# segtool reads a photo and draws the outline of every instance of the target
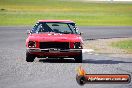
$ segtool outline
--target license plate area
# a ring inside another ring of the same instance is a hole
[[[49,49],[49,52],[60,52],[60,49],[59,49],[53,48],[55,49]]]

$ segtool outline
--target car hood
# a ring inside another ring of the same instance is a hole
[[[38,34],[30,34],[28,38],[30,41],[44,42],[81,42],[82,40],[81,36],[76,34],[67,34],[53,33],[40,33]]]

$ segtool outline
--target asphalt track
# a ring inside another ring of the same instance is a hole
[[[88,74],[128,74],[132,75],[132,57],[128,58],[120,58],[110,57],[106,55],[91,55],[87,53],[83,53],[83,63],[74,63],[74,60],[70,59],[62,60],[53,59],[49,59],[45,60],[46,59],[40,59],[36,58],[35,62],[31,63],[27,63],[25,60],[25,40],[27,36],[26,33],[27,28],[28,29],[32,29],[29,27],[0,27],[0,88],[56,88],[86,88],[132,88],[132,82],[128,84],[87,84],[83,86],[78,85],[75,78],[77,71],[76,73],[76,68],[81,65],[86,70]],[[83,36],[84,40],[88,40],[101,38],[128,37],[132,37],[132,27],[104,27],[98,26],[100,27],[79,27],[82,32],[84,32]]]

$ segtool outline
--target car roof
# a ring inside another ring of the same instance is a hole
[[[73,21],[69,20],[38,20],[38,22],[56,22],[69,23],[75,23]]]

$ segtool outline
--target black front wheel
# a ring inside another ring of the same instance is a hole
[[[36,57],[28,52],[26,52],[26,61],[29,62],[33,62],[35,58]]]
[[[78,56],[77,56],[74,58],[76,63],[82,63],[82,53]]]

